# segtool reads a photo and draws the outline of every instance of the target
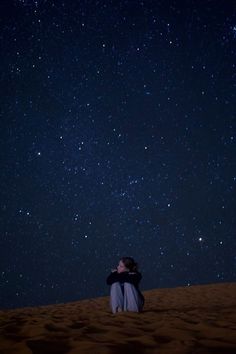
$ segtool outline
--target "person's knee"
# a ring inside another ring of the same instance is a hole
[[[128,282],[124,282],[124,286],[127,287],[134,287],[135,288],[134,284],[132,284]]]
[[[120,282],[117,281],[117,282],[112,283],[111,287],[112,285],[112,287],[116,286],[120,286]]]

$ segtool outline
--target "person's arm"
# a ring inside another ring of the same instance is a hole
[[[137,272],[129,272],[127,271],[119,273],[116,271],[114,272],[113,272],[108,276],[106,281],[107,285],[110,285],[114,283],[115,282],[127,282],[131,283],[135,285],[138,285],[142,277],[141,273]]]

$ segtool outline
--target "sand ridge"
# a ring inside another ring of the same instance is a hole
[[[143,311],[139,313],[129,312],[123,312],[112,314],[109,305],[109,296],[94,298],[66,303],[34,307],[29,307],[0,311],[0,354],[22,353],[45,354],[63,353],[74,354],[83,354],[87,353],[96,354],[127,354],[159,353],[163,354],[208,353],[231,354],[236,353],[236,283],[218,283],[183,287],[154,289],[141,292],[145,295],[145,305]]]

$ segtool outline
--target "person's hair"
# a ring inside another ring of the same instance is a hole
[[[137,272],[138,270],[138,263],[134,261],[135,260],[131,257],[123,257],[119,259],[124,263],[124,264],[126,267],[127,268],[132,272]]]

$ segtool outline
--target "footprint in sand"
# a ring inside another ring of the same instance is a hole
[[[49,331],[56,332],[67,332],[69,331],[67,327],[58,325],[53,323],[46,323],[44,326],[45,329]]]
[[[31,350],[33,354],[64,354],[70,351],[71,347],[68,342],[69,341],[52,341],[45,339],[36,339],[34,340],[27,340],[26,343],[27,345]]]

